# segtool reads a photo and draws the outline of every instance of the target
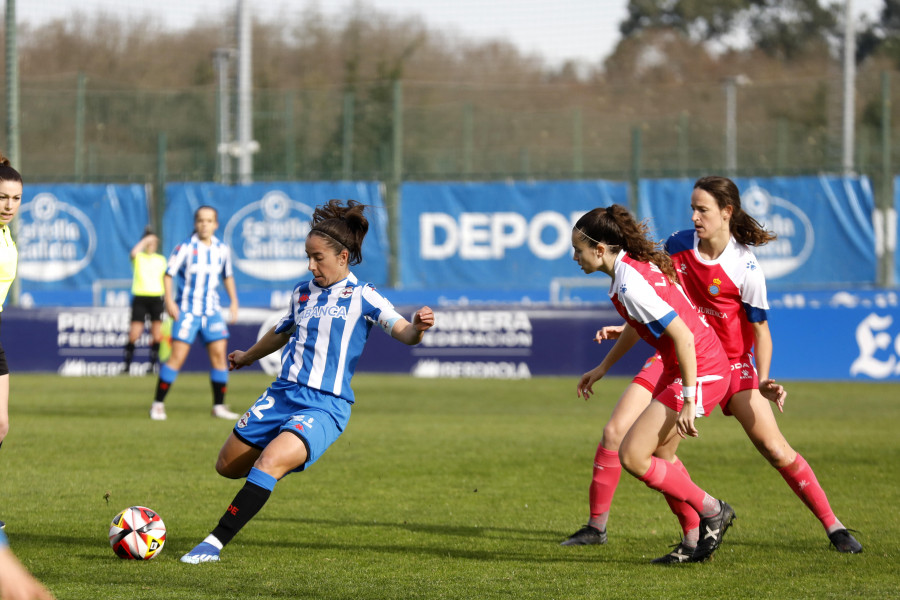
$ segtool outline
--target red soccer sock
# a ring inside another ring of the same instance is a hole
[[[778,469],[779,472],[794,492],[814,514],[820,521],[827,531],[835,524],[837,520],[831,508],[824,491],[820,485],[812,469],[802,456],[798,453],[794,462],[785,467]]]
[[[686,501],[697,513],[702,513],[704,509],[704,499],[707,495],[703,490],[693,483],[691,479],[675,466],[668,463],[663,460],[651,455],[651,465],[647,472],[638,479],[651,488],[669,495],[678,500]]]
[[[602,530],[604,530],[614,494],[620,479],[622,468],[619,459],[618,452],[608,450],[601,445],[598,446],[594,461],[593,476],[589,491],[589,497],[591,524]]]
[[[678,520],[680,524],[686,539],[690,531],[699,529],[700,515],[688,503],[677,499],[668,494],[663,494],[671,510]],[[688,471],[680,460],[676,456],[675,463],[670,463],[666,468],[673,467],[681,471],[686,477],[690,478]]]

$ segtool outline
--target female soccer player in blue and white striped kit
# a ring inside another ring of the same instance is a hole
[[[334,200],[315,209],[305,247],[313,280],[303,281],[294,288],[289,312],[250,349],[229,353],[229,369],[240,369],[283,347],[280,374],[237,423],[219,453],[215,470],[224,477],[247,480],[209,536],[180,559],[193,564],[219,560],[220,549],[265,505],[278,479],[293,471],[302,471],[315,462],[346,428],[355,398],[349,383],[372,327],[376,324],[394,338],[408,345],[417,345],[434,322],[433,311],[427,306],[416,311],[410,324],[371,284],[358,281],[348,267],[362,261],[361,245],[369,227],[362,203]]]
[[[154,400],[151,406],[150,417],[154,420],[166,420],[164,400],[186,359],[198,333],[206,344],[210,362],[210,379],[213,392],[212,416],[235,420],[239,415],[230,411],[224,403],[228,378],[226,356],[229,331],[220,311],[218,285],[220,277],[230,300],[230,316],[232,324],[237,318],[238,300],[233,276],[230,249],[214,235],[218,225],[217,211],[211,206],[200,206],[194,214],[194,232],[191,237],[177,246],[170,255],[164,281],[166,311],[174,320],[172,331],[171,356],[160,369]]]

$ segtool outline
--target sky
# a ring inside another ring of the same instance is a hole
[[[361,0],[381,11],[399,17],[420,16],[430,28],[449,30],[476,41],[499,38],[511,42],[523,52],[541,56],[547,64],[557,66],[568,60],[590,64],[602,61],[612,52],[619,40],[619,25],[626,15],[627,0]],[[154,15],[161,18],[166,26],[186,28],[205,15],[221,15],[235,10],[238,0],[155,0],[151,3],[141,0],[16,0],[17,20],[38,24],[54,19],[68,17],[77,10],[89,15],[100,10],[119,16],[148,14],[148,5],[152,6]],[[296,13],[313,1],[327,14],[338,14],[359,0],[251,0],[251,9],[267,20],[279,15]],[[852,0],[855,13],[875,17],[882,4],[882,0]]]

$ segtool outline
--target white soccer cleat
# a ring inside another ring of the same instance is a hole
[[[241,415],[240,415],[229,410],[228,407],[223,404],[215,404],[212,409],[212,416],[217,418],[233,420],[237,420]]]
[[[163,402],[154,401],[151,406],[150,412],[150,416],[151,420],[159,421],[163,421],[167,419],[167,416],[165,411],[165,407]]]
[[[220,558],[219,554],[220,550],[211,544],[206,542],[202,542],[189,552],[180,558],[180,562],[191,564],[197,564],[209,562],[217,562]]]

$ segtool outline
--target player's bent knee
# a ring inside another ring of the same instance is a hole
[[[222,476],[231,479],[239,479],[245,477],[249,472],[249,467],[243,468],[241,465],[237,465],[233,462],[229,462],[221,458],[218,458],[215,467],[217,473]]]
[[[626,442],[619,448],[619,456],[622,467],[632,475],[636,477],[640,477],[644,475],[649,468],[649,457],[641,456],[629,449]]]
[[[601,445],[606,449],[610,451],[615,451],[619,449],[625,434],[629,428],[623,428],[611,421],[606,424],[603,430]]]
[[[790,464],[794,460],[796,453],[784,440],[767,440],[756,444],[759,451],[774,468],[782,468]]]

